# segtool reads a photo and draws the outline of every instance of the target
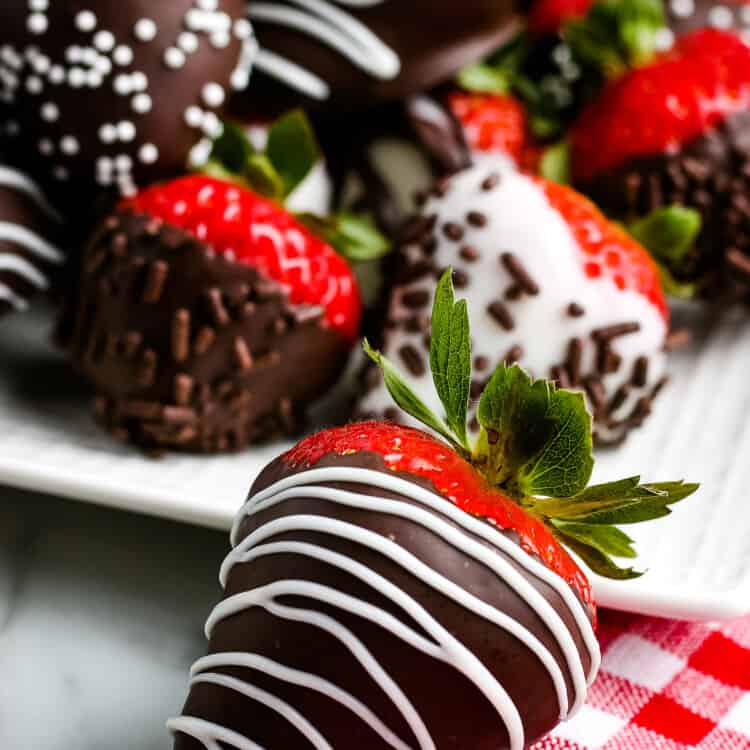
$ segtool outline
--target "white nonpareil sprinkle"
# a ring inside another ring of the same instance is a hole
[[[132,141],[136,135],[136,128],[133,122],[125,120],[118,123],[116,127],[119,139],[124,142]]]
[[[78,30],[84,32],[89,32],[95,30],[97,23],[97,19],[95,14],[89,10],[84,10],[77,13],[75,17],[75,25]]]
[[[109,123],[104,123],[99,129],[98,134],[101,141],[108,144],[114,142],[117,138],[117,129],[113,124]]]
[[[178,47],[186,54],[191,54],[196,52],[199,46],[199,38],[195,33],[188,31],[184,31],[179,34],[177,42]]]
[[[202,109],[194,105],[188,107],[185,111],[185,121],[188,126],[194,128],[202,127],[203,119],[203,113]]]
[[[185,54],[179,49],[175,47],[168,47],[164,54],[164,61],[168,68],[179,69],[184,65],[186,61]]]
[[[79,143],[75,137],[71,135],[65,135],[60,142],[60,149],[64,154],[71,155],[77,154],[80,149]]]
[[[152,109],[152,101],[150,95],[143,93],[141,93],[132,98],[131,104],[133,111],[139,114],[146,114]]]
[[[225,92],[223,87],[219,84],[215,82],[210,82],[205,84],[202,90],[202,97],[205,104],[209,107],[215,108],[219,107],[224,103],[225,97]]]
[[[95,47],[101,52],[109,52],[115,47],[115,37],[110,31],[104,30],[100,30],[94,35],[93,42]]]
[[[710,10],[708,16],[709,24],[715,28],[722,29],[731,29],[734,23],[734,19],[732,11],[729,7],[725,6],[717,5]]]
[[[46,16],[40,13],[32,13],[27,20],[27,28],[30,33],[35,34],[41,34],[45,33],[48,27],[48,20]]]
[[[143,164],[153,164],[158,158],[158,149],[153,143],[146,143],[141,146],[138,153],[138,157]]]
[[[147,42],[151,41],[156,37],[157,31],[157,25],[151,18],[140,18],[134,25],[133,32],[136,39],[143,42]]]
[[[38,149],[41,154],[46,155],[51,155],[54,151],[54,143],[50,140],[45,138],[40,140],[38,144]]]
[[[40,109],[40,112],[42,119],[48,122],[52,122],[56,121],[59,117],[59,109],[57,105],[53,102],[45,102]]]
[[[113,59],[116,64],[120,66],[126,66],[131,64],[133,60],[133,53],[131,48],[126,45],[118,45],[113,52]]]

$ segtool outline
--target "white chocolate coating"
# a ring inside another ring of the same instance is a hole
[[[639,292],[619,289],[606,274],[594,280],[586,276],[583,267],[586,259],[564,218],[553,208],[537,182],[511,170],[504,170],[496,188],[486,191],[479,188],[489,172],[484,161],[452,178],[443,197],[430,198],[422,214],[437,216],[435,263],[438,269],[450,266],[468,278],[468,285],[456,292],[468,299],[474,356],[487,357],[491,367],[480,376],[486,378],[514,345],[522,347],[521,365],[537,377],[550,377],[551,368],[565,362],[567,346],[572,338],[580,338],[583,344],[581,369],[584,373],[595,370],[596,347],[590,335],[594,329],[636,320],[641,330],[612,340],[612,348],[622,360],[617,371],[601,376],[605,391],[609,396],[630,379],[638,357],[649,357],[648,378],[641,388],[634,387],[611,417],[622,420],[634,407],[638,400],[650,392],[664,375],[667,361],[663,349],[668,327],[659,310]],[[514,280],[500,262],[500,253],[513,252],[540,287],[538,296],[526,295],[511,303],[502,297]],[[426,367],[427,355],[422,333],[400,325],[386,332],[384,353],[402,367],[400,353],[405,346],[419,350]],[[428,275],[394,290],[389,315],[391,321],[402,322],[416,313],[403,303],[404,296],[421,290],[432,300],[436,278]],[[381,414],[394,404],[382,382],[362,398],[361,412]],[[423,374],[408,378],[422,399],[438,414],[442,411],[427,366]],[[488,311],[490,304],[501,299],[511,313],[515,327],[506,331]],[[453,221],[466,229],[461,241],[450,240],[441,229]],[[475,227],[465,222],[469,212],[481,212],[487,219],[486,226]],[[579,318],[565,314],[572,301],[581,305],[586,313]],[[474,261],[462,257],[460,248],[471,244],[479,253]],[[428,307],[417,312],[429,315]]]

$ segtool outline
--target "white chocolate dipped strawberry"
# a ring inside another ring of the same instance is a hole
[[[644,249],[620,228],[606,220],[593,204],[570,188],[516,173],[493,173],[480,164],[439,183],[422,208],[403,245],[403,266],[392,294],[384,338],[384,353],[408,367],[417,390],[434,409],[439,407],[429,386],[428,353],[430,324],[428,307],[438,275],[448,266],[454,267],[454,283],[468,298],[474,339],[475,375],[472,390],[474,398],[499,361],[518,361],[537,377],[551,377],[563,386],[584,390],[595,421],[596,437],[600,443],[617,442],[649,415],[652,400],[664,383],[669,316],[656,267]],[[388,393],[374,370],[359,409],[364,414],[390,415]]]

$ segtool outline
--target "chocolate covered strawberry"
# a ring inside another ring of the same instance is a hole
[[[747,298],[750,293],[750,208],[747,197],[750,180],[750,141],[746,135],[750,116],[750,49],[735,33],[705,29],[679,38],[672,49],[647,66],[631,72],[611,82],[593,104],[583,112],[571,134],[572,171],[575,182],[610,214],[631,222],[662,208],[678,205],[695,209],[702,219],[702,229],[695,243],[684,242],[655,249],[657,256],[680,282],[695,282],[704,296],[731,295]]]
[[[621,229],[607,220],[588,200],[568,187],[516,173],[499,174],[478,166],[439,183],[409,231],[402,252],[402,267],[393,291],[384,336],[384,352],[410,369],[416,389],[436,409],[427,365],[430,334],[428,307],[439,274],[449,265],[454,268],[454,284],[468,294],[477,369],[471,390],[475,397],[499,362],[518,361],[536,376],[549,377],[564,386],[584,390],[594,417],[597,438],[604,443],[619,441],[650,414],[652,400],[665,381],[668,313],[655,264],[643,248]],[[368,391],[359,405],[362,414],[388,416],[389,398],[382,380],[374,370],[368,374]]]
[[[326,391],[337,379],[357,334],[361,309],[357,284],[347,262],[279,205],[238,184],[198,174],[151,187],[123,203],[97,230],[85,255],[73,316],[65,325],[66,347],[77,368],[92,382],[98,394],[98,416],[117,435],[147,447],[210,451],[236,449],[279,432],[294,432],[308,403]]]
[[[431,357],[434,381],[446,418],[433,414],[383,356],[368,350],[381,365],[396,402],[444,437],[445,442],[414,428],[376,422],[353,424],[313,434],[268,465],[256,479],[232,529],[232,548],[220,571],[226,594],[208,618],[209,654],[194,663],[184,715],[169,721],[177,750],[224,746],[328,750],[434,748],[452,750],[521,750],[580,708],[601,660],[594,630],[596,615],[589,582],[564,545],[600,573],[625,580],[639,573],[618,566],[611,557],[634,557],[631,540],[611,523],[628,523],[666,516],[674,503],[692,493],[697,486],[674,482],[639,486],[638,477],[587,488],[592,469],[590,421],[581,396],[529,378],[518,366],[498,366],[480,397],[479,415],[482,431],[475,444],[467,438],[466,420],[471,378],[470,335],[465,301],[455,303],[449,273],[439,283],[433,309]]]

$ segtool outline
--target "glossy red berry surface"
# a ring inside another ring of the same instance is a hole
[[[566,580],[585,603],[594,604],[588,579],[571,557],[542,522],[529,514],[511,499],[490,485],[474,466],[460,456],[448,445],[415,428],[380,422],[362,422],[331,429],[307,437],[284,455],[283,460],[291,466],[311,466],[328,454],[349,455],[361,452],[373,452],[380,455],[389,469],[414,475],[429,480],[441,495],[469,514],[487,519],[499,528],[516,532],[525,551],[541,559],[546,566]]]
[[[328,323],[348,340],[354,341],[358,335],[361,312],[361,303],[357,283],[350,267],[327,243],[314,235],[283,208],[249,190],[227,181],[196,175],[149,187],[123,203],[126,208],[155,217],[187,231],[225,257],[253,266],[283,287],[293,304],[320,305],[325,308]]]
[[[537,0],[531,7],[528,18],[528,27],[532,33],[539,36],[556,34],[569,19],[582,17],[586,14],[593,3],[593,0]]]
[[[589,278],[610,277],[619,289],[635,291],[645,296],[660,312],[666,321],[670,316],[661,284],[658,268],[647,251],[620,227],[606,218],[592,202],[570,187],[543,180],[539,180],[549,202],[564,219],[572,232],[581,251],[584,271]]]
[[[650,65],[630,72],[610,83],[594,103],[582,113],[571,134],[573,174],[578,181],[586,181],[607,170],[614,169],[634,158],[679,151],[680,147],[719,124],[731,115],[750,108],[750,48],[733,32],[705,29],[681,37],[670,51],[660,56]]]

